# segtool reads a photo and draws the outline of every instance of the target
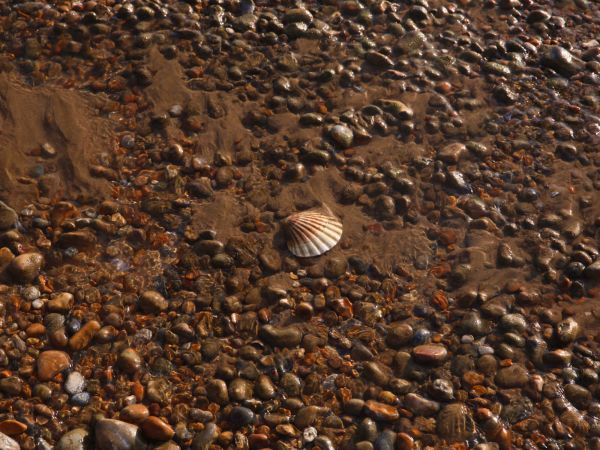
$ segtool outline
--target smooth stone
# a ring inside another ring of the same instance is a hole
[[[520,314],[506,314],[501,317],[500,322],[501,327],[507,330],[514,331],[518,333],[524,332],[529,326],[524,316]]]
[[[166,405],[169,401],[171,393],[171,386],[169,382],[166,378],[157,378],[149,381],[147,385],[146,398],[151,401],[158,403],[162,405]]]
[[[405,407],[416,415],[419,416],[431,416],[437,413],[440,409],[440,404],[435,401],[427,399],[417,394],[413,393],[410,393],[405,396],[404,403]]]
[[[132,374],[136,372],[141,366],[143,361],[141,357],[135,349],[131,348],[127,348],[121,352],[117,360],[117,364],[124,372],[128,374]]]
[[[394,450],[396,447],[397,437],[397,433],[390,429],[386,429],[378,436],[374,443],[374,450]]]
[[[153,313],[158,313],[164,311],[168,308],[169,304],[167,300],[158,292],[154,291],[145,291],[140,297],[139,303],[141,308],[143,312],[152,314]]]
[[[528,372],[526,368],[519,364],[513,364],[512,366],[500,368],[497,373],[495,379],[496,384],[501,387],[506,388],[516,388],[524,386],[528,382],[529,378]]]
[[[66,392],[71,395],[77,394],[83,392],[85,385],[85,380],[84,376],[80,373],[76,371],[69,373],[66,379],[64,386]]]
[[[69,346],[72,350],[77,351],[82,350],[87,347],[101,327],[100,323],[95,320],[90,320],[76,333],[69,339]]]
[[[468,153],[467,149],[465,145],[461,143],[453,143],[448,145],[441,149],[438,153],[438,159],[450,164],[455,164],[464,157]]]
[[[219,430],[215,423],[211,422],[206,424],[204,429],[195,435],[191,446],[192,450],[208,450],[219,434]]]
[[[294,418],[294,425],[300,429],[306,428],[314,424],[317,418],[318,408],[313,405],[309,405],[301,408],[296,414]]]
[[[241,406],[235,406],[231,411],[230,416],[230,420],[233,425],[239,428],[253,423],[255,418],[254,412],[248,408]]]
[[[378,102],[384,109],[401,120],[408,120],[412,119],[414,114],[413,109],[404,103],[397,100],[384,99]]]
[[[6,204],[0,200],[0,230],[6,230],[10,229],[14,227],[18,220],[18,215],[15,210],[10,207]]]
[[[279,347],[295,347],[299,345],[302,339],[303,334],[301,329],[295,326],[277,327],[269,324],[262,326],[260,334],[265,341],[271,345]]]
[[[9,436],[17,436],[25,432],[28,428],[26,424],[16,420],[12,419],[8,419],[0,422],[0,433],[3,433]]]
[[[0,449],[5,450],[20,450],[20,445],[13,439],[5,434],[0,432]]]
[[[584,275],[587,279],[596,280],[594,281],[600,280],[600,260],[598,260],[586,267],[583,273]]]
[[[259,376],[255,385],[255,394],[259,399],[264,400],[269,400],[275,397],[277,388],[273,383],[271,379],[266,375],[263,374]]]
[[[388,328],[388,332],[386,336],[386,344],[395,349],[398,349],[410,343],[414,335],[414,331],[412,327],[408,324],[402,323],[393,324]]]
[[[564,76],[569,77],[574,75],[581,71],[584,66],[583,62],[574,57],[568,50],[560,46],[554,46],[544,53],[541,60],[542,64],[555,70]]]
[[[14,258],[10,263],[9,270],[15,280],[21,283],[32,283],[38,275],[44,263],[44,259],[42,255],[38,253],[24,253]]]
[[[163,421],[159,418],[155,416],[149,416],[141,425],[141,429],[143,433],[146,437],[154,440],[163,441],[170,440],[175,434],[173,428],[168,424]]]
[[[439,364],[443,362],[447,359],[448,353],[447,349],[443,345],[429,344],[426,344],[417,346],[413,350],[413,356],[417,362],[425,364]]]
[[[370,64],[376,67],[383,69],[390,68],[394,66],[394,62],[391,58],[384,54],[373,50],[371,50],[365,53],[365,60]]]
[[[334,279],[338,278],[345,274],[348,269],[348,264],[346,258],[342,257],[332,257],[327,260],[324,267],[324,272],[325,276],[329,278]]]
[[[149,412],[148,407],[142,404],[133,404],[125,407],[120,411],[119,416],[120,420],[135,424],[140,424],[149,417]]]
[[[60,293],[46,303],[47,311],[59,313],[64,313],[68,312],[73,307],[74,297],[71,293],[65,292]]]
[[[89,431],[83,428],[76,428],[69,431],[62,436],[58,442],[56,446],[55,450],[86,450],[90,447],[89,442]]]
[[[95,426],[95,436],[96,450],[146,450],[147,446],[142,437],[138,426],[114,419],[100,419]]]
[[[80,406],[84,406],[88,404],[91,398],[91,397],[90,393],[86,392],[82,392],[76,394],[72,396],[70,400],[73,405]]]
[[[55,350],[49,350],[40,353],[37,363],[37,367],[38,379],[41,381],[49,381],[56,375],[66,369],[71,365],[71,360],[68,354],[64,352]]]
[[[253,394],[253,388],[252,383],[247,380],[240,378],[236,378],[229,383],[228,392],[231,399],[235,401],[242,401],[247,400],[251,398]]]
[[[375,420],[388,421],[393,421],[399,419],[399,413],[397,409],[393,406],[372,400],[366,400],[364,407],[367,414]]]
[[[346,126],[341,124],[337,124],[332,127],[329,132],[330,136],[334,142],[343,148],[347,148],[351,146],[354,138],[352,130]]]

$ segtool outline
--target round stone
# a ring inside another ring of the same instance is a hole
[[[346,126],[341,124],[337,124],[332,127],[329,133],[332,140],[342,148],[347,148],[351,146],[353,141],[354,136],[352,130]]]
[[[64,388],[67,393],[71,395],[77,394],[83,391],[85,384],[85,380],[84,376],[80,373],[76,371],[69,373],[66,379],[65,383]]]
[[[24,253],[14,258],[9,266],[9,270],[15,280],[16,281],[22,283],[30,283],[34,281],[37,276],[38,276],[44,261],[44,259],[42,255],[38,253]]]

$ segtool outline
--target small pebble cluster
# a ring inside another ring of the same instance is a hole
[[[92,0],[14,1],[0,3],[0,422],[0,450],[217,450],[221,449],[410,450],[462,449],[491,450],[600,450],[600,42],[600,4],[592,0],[322,0]],[[286,217],[327,204],[331,238],[309,251],[285,234]]]

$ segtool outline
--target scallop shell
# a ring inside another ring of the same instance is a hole
[[[296,213],[289,216],[282,222],[287,232],[288,239],[287,244],[291,253],[299,257],[312,257],[321,255],[333,248],[339,241],[342,235],[342,223],[328,211],[319,208]]]
[[[440,436],[451,442],[464,441],[474,434],[475,428],[475,423],[467,406],[462,403],[455,403],[445,406],[439,413],[437,421],[437,430]]]

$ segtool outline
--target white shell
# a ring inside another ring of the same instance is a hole
[[[335,246],[341,238],[342,234],[342,224],[336,217],[331,214],[327,214],[320,209],[314,209],[293,214],[289,216],[283,221],[288,237],[287,245],[291,253],[298,257],[313,257],[323,254]]]

